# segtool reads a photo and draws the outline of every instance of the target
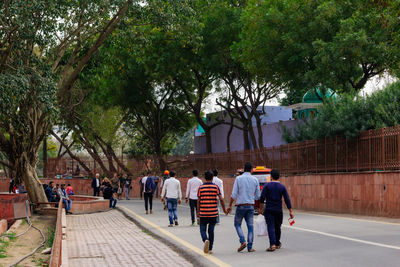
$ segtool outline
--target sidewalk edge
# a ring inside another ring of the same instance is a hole
[[[210,262],[202,257],[199,257],[197,253],[191,251],[184,247],[183,247],[174,241],[169,239],[170,238],[165,237],[161,234],[155,232],[151,230],[143,224],[133,215],[127,212],[123,209],[119,207],[115,208],[122,213],[125,217],[131,221],[141,229],[146,231],[150,233],[154,238],[160,241],[165,244],[187,260],[195,266],[204,267],[210,266],[211,262]]]

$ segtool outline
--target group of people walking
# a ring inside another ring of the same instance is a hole
[[[260,200],[259,214],[264,215],[267,226],[270,243],[267,251],[271,252],[281,248],[281,227],[283,219],[282,204],[282,197],[289,211],[290,218],[294,218],[291,203],[285,186],[279,183],[279,170],[271,170],[271,182],[266,183],[261,193],[258,179],[251,175],[252,164],[248,162],[244,167],[244,173],[236,177],[228,207],[225,206],[224,200],[223,181],[217,177],[218,170],[208,171],[204,173],[205,183],[199,178],[199,174],[197,170],[193,170],[193,177],[188,180],[185,199],[186,203],[189,203],[190,208],[192,227],[196,222],[200,227],[200,231],[201,237],[204,243],[204,253],[212,253],[214,242],[214,234],[215,226],[220,223],[218,201],[223,212],[227,215],[232,212],[232,206],[235,205],[236,209],[234,219],[234,224],[239,240],[240,245],[237,250],[239,252],[247,248],[248,252],[254,252],[253,244],[254,238],[254,208],[255,200]],[[182,203],[182,197],[180,181],[175,178],[175,172],[171,171],[162,186],[161,200],[168,207],[169,227],[178,226],[178,217],[177,206]],[[248,232],[247,241],[242,228],[243,219],[246,223]],[[145,207],[147,215],[147,206],[145,197]],[[152,213],[151,206],[150,207],[150,213]]]
[[[122,198],[123,193],[125,193],[125,198],[129,201],[129,194],[132,187],[132,177],[126,177],[122,175],[118,175],[117,173],[114,173],[113,178],[110,179],[106,176],[102,181],[98,172],[92,180],[91,186],[93,190],[93,196],[100,196],[100,191],[103,191],[103,199],[109,199],[110,203],[110,208],[115,208],[118,200]]]

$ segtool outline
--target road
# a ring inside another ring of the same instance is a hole
[[[333,215],[325,215],[305,212],[295,213],[295,226],[289,226],[287,221],[288,215],[284,214],[284,225],[282,231],[282,249],[271,253],[265,251],[268,246],[268,237],[256,237],[253,246],[257,251],[249,254],[246,249],[242,253],[235,252],[240,243],[233,225],[233,215],[221,215],[221,224],[216,226],[215,232],[214,253],[211,257],[202,253],[203,244],[200,237],[199,227],[190,226],[190,211],[187,205],[180,205],[178,209],[179,226],[171,228],[167,227],[169,217],[158,199],[154,202],[153,213],[146,216],[142,200],[119,201],[119,207],[137,219],[145,228],[174,243],[182,250],[195,254],[197,258],[202,259],[202,265],[209,266],[288,266],[292,267],[297,266],[374,266],[400,266],[400,224],[392,220],[371,220],[365,217],[352,218]],[[247,230],[244,225],[245,233]]]

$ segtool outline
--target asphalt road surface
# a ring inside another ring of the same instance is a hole
[[[288,266],[292,267],[301,266],[321,266],[325,267],[332,266],[361,266],[365,267],[388,266],[400,266],[400,220],[395,220],[363,217],[351,218],[343,216],[301,212],[295,213],[295,226],[289,226],[287,219],[289,214],[284,214],[284,224],[282,230],[282,249],[271,253],[265,251],[269,245],[267,236],[255,237],[253,247],[257,251],[249,254],[246,249],[238,254],[239,241],[233,225],[233,215],[222,215],[220,224],[215,227],[214,255],[210,256],[202,253],[203,243],[201,239],[198,226],[191,226],[190,213],[189,207],[181,204],[178,209],[178,215],[179,227],[168,228],[168,212],[164,211],[160,199],[155,199],[153,209],[153,214],[146,215],[142,200],[119,201],[118,206],[138,220],[144,227],[177,245],[181,249],[191,253],[201,260],[201,265],[208,266]],[[244,220],[242,226],[247,237],[247,230]]]

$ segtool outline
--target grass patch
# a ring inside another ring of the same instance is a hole
[[[3,258],[7,257],[6,250],[7,247],[9,246],[10,242],[16,239],[16,234],[14,233],[7,233],[3,235],[2,235],[0,239],[0,258]]]
[[[48,230],[48,235],[46,243],[48,247],[52,247],[54,241],[55,233],[55,228],[53,227],[48,227],[47,232]]]

